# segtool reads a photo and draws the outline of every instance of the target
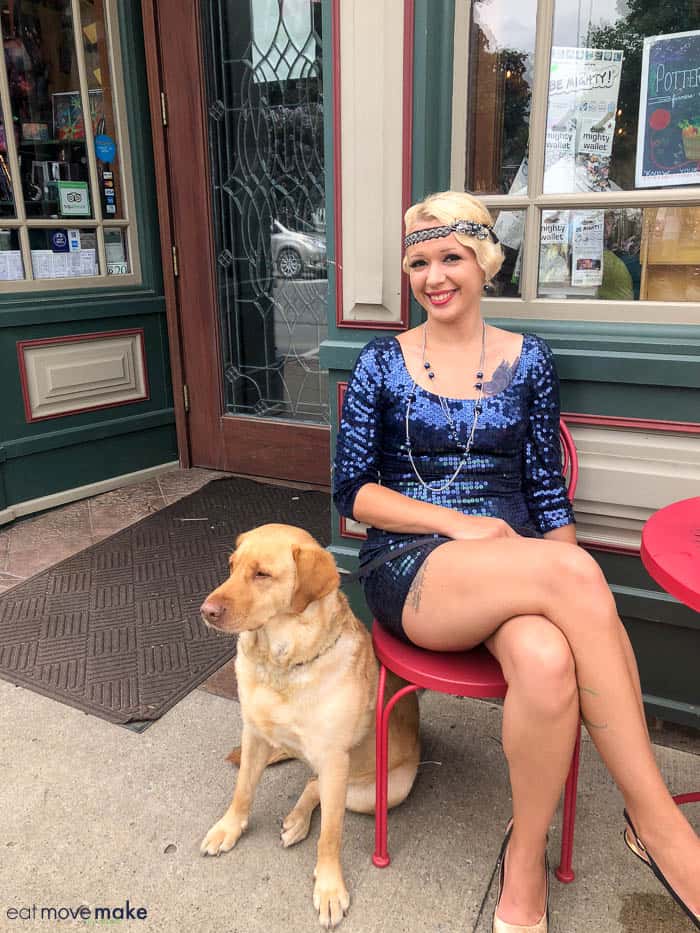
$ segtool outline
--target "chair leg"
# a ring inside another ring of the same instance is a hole
[[[385,715],[384,699],[386,680],[386,667],[380,663],[375,720],[376,763],[375,784],[375,850],[372,860],[376,867],[387,867],[390,862],[387,849],[387,806],[388,784],[388,721]]]
[[[386,669],[380,662],[380,668],[377,697],[376,716],[376,757],[375,784],[375,851],[372,858],[374,865],[380,868],[387,867],[390,863],[387,842],[388,784],[389,760],[388,748],[390,715],[395,705],[406,695],[420,689],[414,684],[407,684],[395,693],[384,706],[384,700],[386,680]]]
[[[572,867],[573,844],[575,824],[577,789],[580,756],[581,734],[581,724],[579,720],[575,746],[570,769],[565,786],[560,864],[555,873],[557,878],[564,883],[571,883],[575,877]]]

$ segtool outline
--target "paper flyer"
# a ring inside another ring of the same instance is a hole
[[[52,279],[79,276],[95,276],[97,272],[94,249],[84,249],[76,251],[59,253],[48,250],[32,250],[32,264],[35,279]]]
[[[612,186],[609,176],[609,166],[616,126],[616,115],[623,58],[622,50],[577,48],[556,46],[552,49],[546,134],[545,167],[543,191],[547,193],[608,190]]]
[[[570,212],[565,210],[561,211],[543,211],[540,242],[539,279],[540,285],[564,284],[568,285],[570,277]]]
[[[603,276],[604,223],[604,211],[571,211],[572,252],[571,281],[572,286],[601,286]]]
[[[6,281],[24,280],[24,274],[21,253],[19,250],[2,250],[0,253],[0,280]]]

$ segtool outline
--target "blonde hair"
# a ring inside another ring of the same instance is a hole
[[[442,224],[449,225],[458,220],[466,220],[492,226],[493,221],[489,212],[479,199],[465,192],[453,191],[445,191],[430,195],[407,210],[404,217],[405,229],[407,233],[422,222],[436,221]],[[500,271],[504,256],[500,244],[494,243],[490,237],[482,240],[464,234],[453,233],[458,242],[474,252],[478,264],[484,273],[487,283]],[[408,274],[409,269],[407,257],[404,253],[402,268]]]

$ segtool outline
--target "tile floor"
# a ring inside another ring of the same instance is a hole
[[[19,519],[0,529],[0,595],[22,581],[197,490],[211,480],[228,475],[218,471],[194,468],[189,470],[175,469],[142,483],[124,486],[106,493],[58,507],[39,514]],[[202,686],[206,691],[229,698],[238,698],[232,659],[215,672]]]
[[[0,594],[29,577],[197,490],[207,482],[227,474],[211,470],[197,469],[183,470],[177,468],[140,484],[129,485],[90,498],[67,504],[39,514],[20,519],[0,528]]]

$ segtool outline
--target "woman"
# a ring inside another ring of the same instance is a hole
[[[500,663],[509,686],[503,713],[503,740],[512,786],[513,814],[502,849],[500,891],[493,923],[494,933],[547,930],[546,838],[570,763],[580,714],[626,802],[627,845],[656,872],[700,930],[700,841],[668,793],[656,765],[645,724],[639,679],[632,649],[603,575],[591,557],[576,545],[574,521],[560,472],[558,383],[550,349],[537,336],[511,333],[485,324],[479,308],[483,287],[499,270],[503,256],[488,213],[477,199],[457,191],[430,196],[407,211],[404,265],[415,297],[427,314],[427,322],[398,336],[373,339],[360,354],[346,394],[335,459],[334,500],[340,513],[371,526],[359,560],[369,570],[364,581],[366,599],[376,618],[394,633],[431,650],[465,650],[483,642]]]

